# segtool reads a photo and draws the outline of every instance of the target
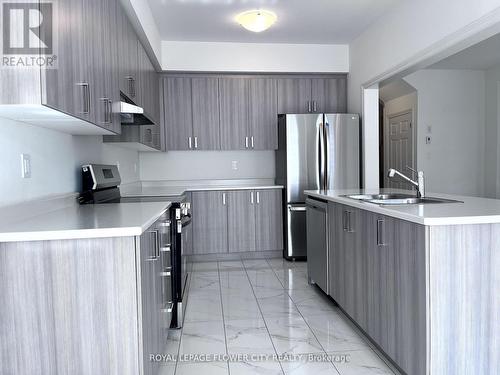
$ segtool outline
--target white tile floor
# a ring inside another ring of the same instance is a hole
[[[292,263],[281,259],[195,263],[191,279],[184,328],[170,332],[167,352],[177,357],[197,354],[221,356],[210,362],[190,361],[167,362],[161,365],[162,374],[190,375],[195,374],[227,374],[236,375],[253,374],[334,375],[391,374],[395,373],[352,324],[326,296],[315,287],[308,284],[306,263]],[[231,355],[262,355],[263,360],[253,357],[240,360]],[[328,358],[320,361],[307,360],[311,353]]]

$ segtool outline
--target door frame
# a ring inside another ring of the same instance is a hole
[[[387,181],[386,172],[389,167],[388,163],[389,161],[390,150],[389,133],[389,127],[390,119],[403,115],[411,113],[411,118],[412,124],[411,128],[412,138],[412,163],[411,167],[416,170],[418,169],[417,156],[417,115],[416,110],[417,102],[414,105],[407,109],[400,111],[392,113],[387,113],[386,106],[384,108],[383,145],[384,143],[383,152],[383,157],[380,161],[380,168],[384,176],[384,187],[387,187]],[[404,173],[406,171],[399,171]],[[418,95],[417,98],[418,101]]]

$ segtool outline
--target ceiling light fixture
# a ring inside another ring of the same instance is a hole
[[[261,32],[268,29],[275,23],[277,19],[277,15],[273,12],[265,10],[251,10],[240,13],[236,17],[236,22],[237,22],[246,29],[253,32]]]

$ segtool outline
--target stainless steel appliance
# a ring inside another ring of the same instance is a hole
[[[306,198],[307,212],[307,250],[308,260],[307,265],[309,282],[315,284],[319,287],[327,294],[329,294],[329,288],[328,271],[329,263],[328,240],[327,233],[328,223],[327,202],[320,199]]]
[[[278,116],[278,132],[279,146],[276,155],[276,182],[285,186],[284,195],[284,231],[285,243],[284,258],[289,259],[306,259],[306,211],[304,190],[317,190],[359,188],[361,184],[360,169],[360,127],[359,116],[355,114],[288,114]]]
[[[162,253],[171,255],[164,258],[163,270],[162,275],[164,300],[172,301],[172,311],[171,328],[182,328],[185,309],[183,307],[185,303],[188,276],[190,272],[191,263],[187,262],[189,257],[184,253],[184,244],[186,240],[186,234],[190,231],[191,217],[191,203],[186,201],[186,196],[179,197],[177,201],[173,201],[171,197],[122,197],[119,188],[121,180],[117,165],[107,165],[90,164],[82,166],[82,192],[79,199],[81,204],[124,203],[163,201],[172,202],[169,212],[169,218],[162,224],[159,248]]]

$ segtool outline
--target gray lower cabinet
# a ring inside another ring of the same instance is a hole
[[[426,362],[426,293],[425,270],[426,238],[424,226],[335,203],[328,204],[329,225],[329,240],[330,294],[343,309],[380,347],[388,355],[408,374],[425,374]]]
[[[192,192],[192,222],[193,254],[199,255],[203,254],[282,250],[283,246],[282,215],[281,210],[282,193],[281,189],[267,189],[263,190],[213,191],[202,191]]]
[[[282,189],[267,189],[265,190],[255,190],[255,223],[255,235],[256,233],[255,247],[256,251],[262,251],[283,250],[283,225],[282,202]]]
[[[256,232],[255,217],[255,204],[256,206],[255,193],[253,190],[245,190],[241,191],[230,191],[228,197],[228,247],[230,252],[238,252],[255,251],[255,236]]]
[[[142,375],[159,374],[159,369],[150,359],[150,354],[163,353],[166,339],[164,326],[170,325],[169,304],[172,295],[167,293],[170,282],[167,270],[162,267],[164,253],[160,251],[163,217],[139,237],[127,237],[0,243],[0,374],[83,374]]]
[[[227,192],[219,191],[197,191],[192,193],[192,212],[193,250],[194,255],[195,254],[227,253],[228,249],[228,227]]]

